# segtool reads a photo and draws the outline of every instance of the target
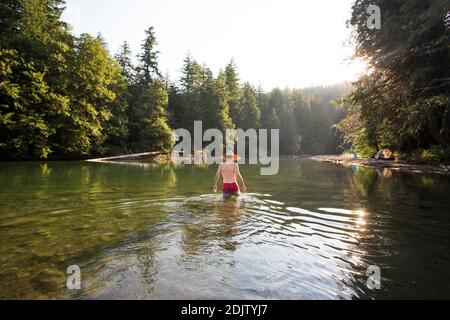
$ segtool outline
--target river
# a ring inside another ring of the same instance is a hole
[[[121,164],[77,162],[0,163],[0,299],[344,299],[425,298],[450,298],[450,178],[443,176],[430,176],[316,162],[308,160],[281,159],[279,175],[262,177],[258,166],[241,166],[241,171],[247,182],[248,192],[235,199],[224,200],[221,195],[211,192],[215,166],[178,166],[147,163]],[[81,290],[70,290],[66,287],[67,267],[75,264],[80,268]],[[381,279],[380,289],[368,286],[369,266],[379,267]]]

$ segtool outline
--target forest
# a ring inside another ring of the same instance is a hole
[[[174,144],[172,131],[177,128],[192,128],[194,120],[202,120],[204,128],[280,128],[281,142],[280,151],[285,154],[304,153],[313,154],[334,153],[341,140],[331,126],[344,116],[332,103],[332,99],[340,98],[347,89],[345,85],[300,90],[277,89],[267,92],[248,83],[242,83],[235,64],[232,60],[216,75],[206,66],[200,64],[188,54],[183,62],[181,78],[173,81],[162,75],[158,66],[158,51],[155,30],[151,27],[145,32],[146,36],[136,60],[126,41],[117,53],[111,55],[102,37],[83,34],[77,37],[71,34],[69,25],[60,20],[64,3],[58,0],[35,0],[19,1],[9,0],[2,3],[0,45],[0,158],[4,160],[19,159],[75,159],[95,156],[150,151],[169,151]]]
[[[396,151],[402,156],[414,161],[437,162],[450,162],[450,29],[443,19],[450,10],[449,0],[409,0],[403,1],[381,0],[356,0],[352,8],[352,16],[348,24],[352,31],[352,40],[356,48],[355,56],[365,59],[369,67],[368,73],[353,83],[355,90],[341,102],[347,114],[345,119],[336,126],[344,135],[345,141],[350,144],[362,155],[371,156],[378,150],[386,147]],[[381,29],[367,29],[367,13],[366,8],[370,5],[378,5],[381,9]]]
[[[362,155],[373,156],[379,148],[386,147],[407,154],[419,154],[419,157],[445,161],[449,157],[450,54],[449,33],[442,22],[442,14],[446,12],[447,0],[423,1],[355,0],[348,27],[352,28],[357,57],[366,59],[370,71],[354,83],[297,89],[274,89],[268,92],[240,78],[237,64],[232,59],[216,74],[189,54],[180,62],[182,73],[178,80],[161,74],[158,63],[157,29],[148,27],[136,58],[125,40],[118,53],[111,53],[101,35],[82,34],[78,36],[71,33],[71,26],[61,20],[64,4],[63,0],[3,0],[0,8],[0,160],[74,159],[148,151],[169,152],[174,144],[173,130],[179,128],[192,129],[194,120],[203,120],[203,128],[255,128],[280,129],[280,153],[285,154],[335,154],[351,148]],[[366,25],[366,8],[369,2],[383,8],[383,27],[379,30],[367,30]]]

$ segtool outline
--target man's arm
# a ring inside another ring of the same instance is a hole
[[[213,191],[216,192],[217,192],[217,184],[221,174],[221,170],[222,168],[220,164],[219,165],[219,166],[216,173],[214,180]]]
[[[241,181],[242,187],[243,192],[246,192],[247,190],[244,180],[240,172],[238,164],[236,164],[236,171],[237,169],[236,173],[239,180]]]

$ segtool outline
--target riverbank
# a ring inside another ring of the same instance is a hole
[[[450,175],[450,165],[443,165],[419,164],[409,163],[405,161],[389,160],[379,160],[371,158],[355,158],[349,155],[320,155],[318,156],[297,156],[294,158],[307,159],[322,162],[338,164],[346,166],[358,166],[376,169],[387,169],[395,171],[426,174]],[[147,162],[160,163],[170,161],[170,156],[159,152],[149,152],[144,153],[125,155],[105,158],[89,159],[88,162],[116,163]]]
[[[398,171],[416,173],[433,174],[450,175],[450,165],[437,165],[415,164],[407,163],[402,161],[384,160],[380,160],[369,158],[354,158],[350,156],[342,155],[321,155],[319,156],[311,156],[306,158],[316,161],[325,162],[339,164],[346,166],[359,166],[377,169],[388,169]]]

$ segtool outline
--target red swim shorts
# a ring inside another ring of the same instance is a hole
[[[239,192],[239,188],[237,184],[238,183],[224,183],[222,191],[224,193],[235,193]]]

